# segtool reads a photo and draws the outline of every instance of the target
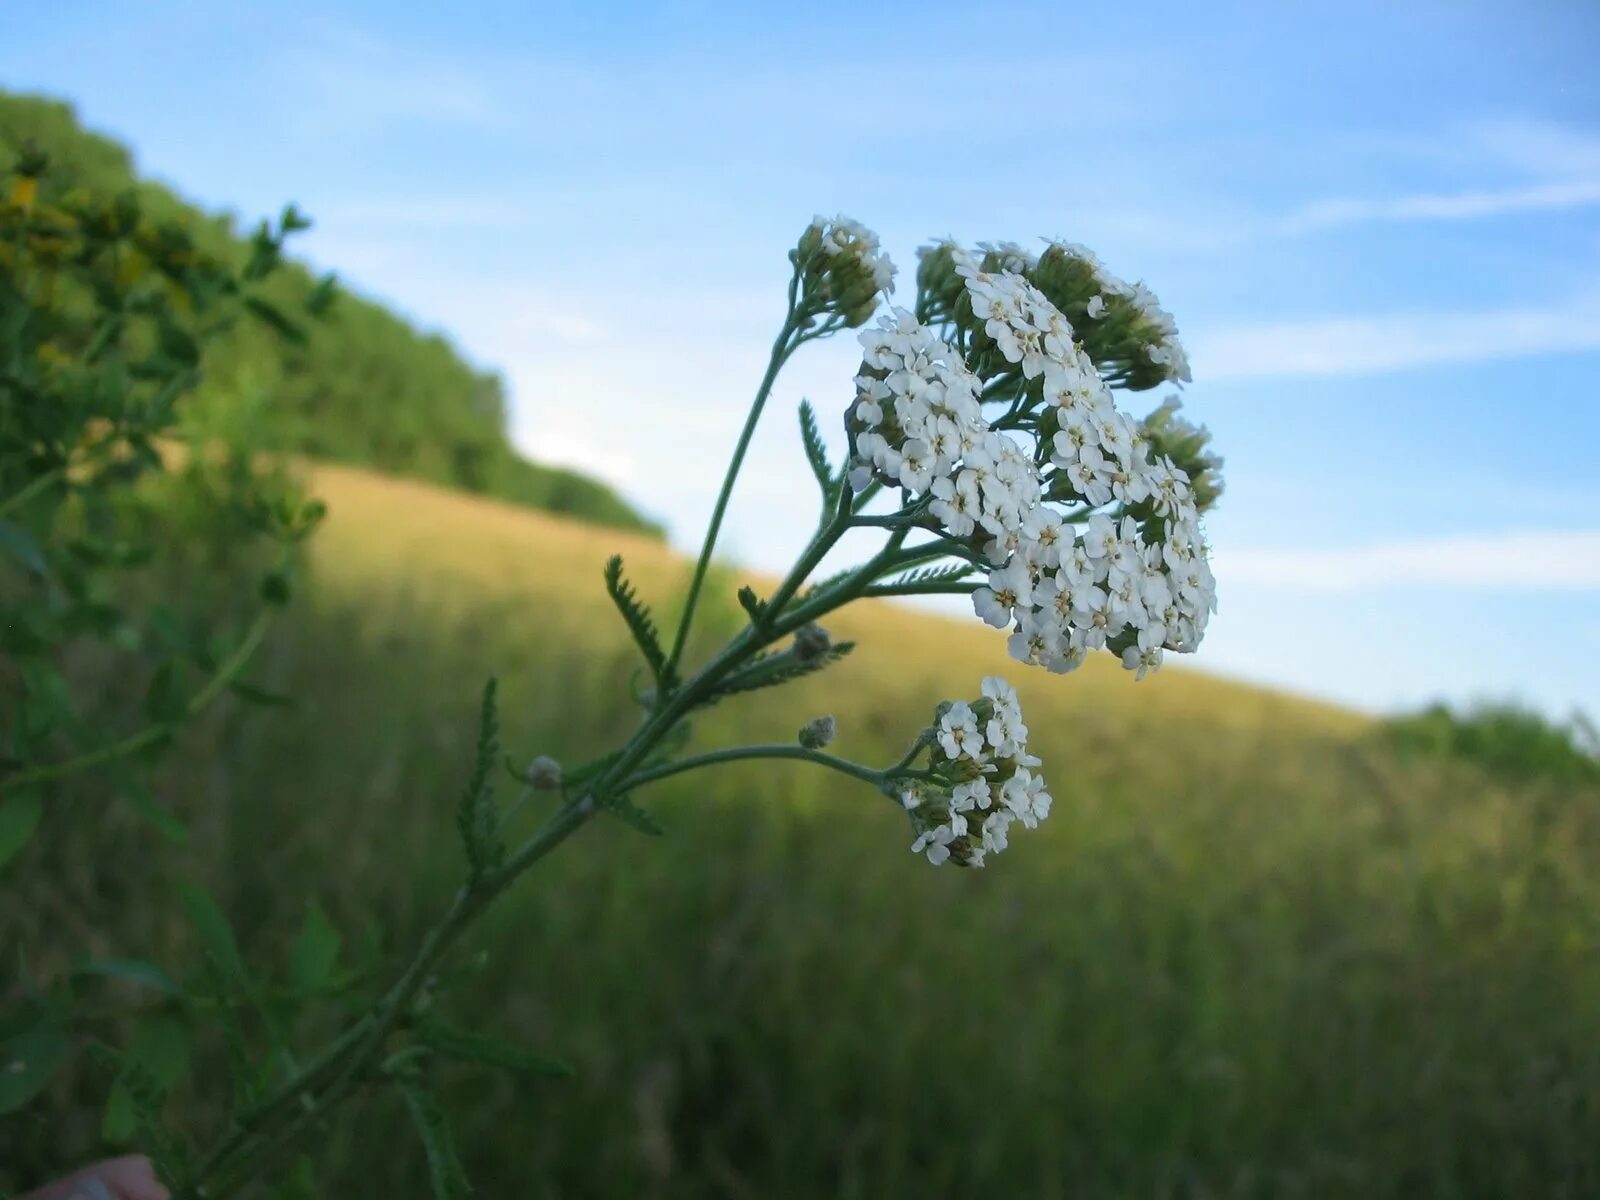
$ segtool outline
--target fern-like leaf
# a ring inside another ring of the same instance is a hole
[[[820,487],[825,502],[831,499],[835,493],[836,483],[828,458],[827,450],[822,438],[814,409],[808,400],[802,400],[799,407],[799,420],[803,444],[808,461]]]
[[[603,810],[616,817],[640,832],[650,836],[664,836],[665,830],[652,815],[635,805],[628,795],[620,795],[607,800],[601,806]]]
[[[726,696],[782,685],[822,670],[845,657],[854,649],[856,643],[847,641],[835,644],[819,657],[808,661],[797,659],[791,650],[765,656],[725,680],[716,693],[704,702],[705,707],[716,703]]]
[[[493,804],[494,766],[499,758],[498,725],[496,706],[497,681],[492,677],[485,685],[481,704],[479,732],[473,773],[457,808],[456,821],[469,864],[471,882],[476,883],[488,871],[498,867],[504,862],[505,848],[497,831],[498,820]]]
[[[614,554],[607,562],[604,575],[606,589],[622,616],[655,678],[658,694],[664,694],[674,683],[667,670],[666,656],[661,647],[656,626],[648,608],[639,601],[633,585],[624,579],[622,572],[622,557]]]
[[[971,573],[975,569],[972,563],[958,563],[953,565],[924,567],[902,574],[891,581],[889,586],[898,587],[916,584],[925,584],[956,581]]]

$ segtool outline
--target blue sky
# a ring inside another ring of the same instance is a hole
[[[528,5],[61,3],[0,9],[0,83],[73,99],[87,123],[131,143],[143,168],[204,203],[255,217],[293,198],[318,220],[306,253],[506,373],[521,448],[602,474],[689,543],[697,536],[781,311],[786,249],[813,212],[845,212],[876,228],[907,276],[929,236],[1086,241],[1121,275],[1144,278],[1176,315],[1195,368],[1184,402],[1228,457],[1228,495],[1210,522],[1222,607],[1198,664],[1375,708],[1490,695],[1600,714],[1600,10],[1593,3],[993,5]],[[809,484],[788,411],[802,394],[835,411],[848,399],[855,349],[847,339],[805,351],[779,389],[728,528],[727,550],[756,566],[782,567],[808,529]]]

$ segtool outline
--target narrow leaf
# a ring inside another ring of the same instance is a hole
[[[621,795],[606,801],[602,806],[603,810],[618,818],[640,832],[650,836],[663,836],[666,830],[649,813],[635,805],[627,795]]]
[[[23,849],[31,838],[39,823],[42,810],[42,800],[38,791],[29,789],[13,792],[0,799],[0,868]]]
[[[181,995],[180,989],[160,967],[144,961],[128,959],[88,961],[77,966],[73,973],[78,976],[94,975],[124,980],[172,996]]]
[[[38,543],[32,534],[25,528],[7,521],[0,520],[0,549],[14,558],[36,576],[43,577],[48,574],[48,564]]]
[[[239,679],[233,679],[227,684],[231,691],[250,703],[268,707],[294,708],[297,702],[294,697],[266,689]]]
[[[179,884],[180,900],[200,937],[207,954],[224,977],[238,983],[246,982],[245,969],[227,918],[213,899],[195,884]]]
[[[118,771],[112,783],[118,794],[128,801],[141,818],[147,821],[161,836],[174,845],[186,845],[189,837],[189,830],[185,823],[159,804],[142,782],[130,772]]]
[[[163,1091],[169,1090],[188,1065],[192,1048],[189,1033],[182,1022],[170,1015],[156,1014],[141,1020],[132,1032],[128,1053],[131,1059],[144,1068]]]
[[[342,938],[320,906],[314,902],[309,905],[305,921],[291,951],[291,978],[297,987],[308,990],[320,988],[327,982],[336,966]]]
[[[419,1080],[409,1079],[398,1084],[426,1155],[433,1192],[437,1200],[464,1200],[472,1195],[473,1190],[457,1154],[443,1110],[435,1094]]]
[[[41,1024],[0,1043],[0,1114],[10,1113],[20,1108],[47,1086],[66,1057],[67,1042],[60,1030],[50,1024]]]
[[[272,304],[255,296],[246,296],[243,301],[244,305],[257,317],[293,344],[303,344],[306,340],[304,331]]]
[[[512,1043],[490,1036],[466,1031],[439,1021],[429,1020],[417,1026],[418,1039],[438,1053],[453,1059],[501,1068],[520,1074],[550,1076],[570,1076],[573,1072],[569,1065],[559,1060],[530,1052]]]

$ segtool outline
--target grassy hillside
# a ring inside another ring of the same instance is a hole
[[[1018,683],[1058,801],[1054,816],[981,873],[934,869],[911,855],[905,819],[877,795],[804,768],[733,768],[671,780],[646,799],[672,829],[659,841],[598,822],[524,882],[478,941],[487,954],[445,1009],[570,1059],[575,1079],[517,1086],[466,1072],[449,1082],[464,1156],[484,1196],[1202,1197],[1579,1196],[1600,1192],[1599,794],[1492,778],[1465,767],[1396,757],[1351,713],[1174,669],[1139,684],[1110,664],[1061,680],[1008,667],[994,632],[877,603],[837,622],[862,648],[823,678],[715,712],[696,742],[781,739],[818,711],[839,715],[841,753],[875,763],[894,757],[941,697],[972,694],[982,673],[1003,669]],[[11,924],[57,962],[110,951],[193,964],[197,951],[171,906],[144,903],[172,874],[201,869],[230,907],[254,963],[279,966],[308,899],[324,903],[351,943],[380,918],[387,946],[404,947],[446,900],[458,868],[450,814],[468,766],[476,690],[490,671],[501,676],[509,747],[576,758],[610,743],[636,719],[622,700],[631,652],[598,587],[602,558],[620,548],[647,597],[665,595],[688,571],[659,544],[338,467],[314,478],[333,515],[314,543],[311,584],[271,643],[259,681],[306,698],[283,715],[223,709],[189,738],[157,789],[195,828],[190,846],[152,851],[152,834],[92,781],[55,812],[11,877]],[[331,1146],[320,1195],[425,1195],[422,1161],[398,1113],[381,1104]],[[17,1180],[98,1146],[82,1079],[60,1086],[9,1156]],[[210,1130],[212,1074],[174,1098],[198,1132]],[[733,578],[708,624],[733,627]]]
[[[504,387],[498,375],[469,363],[444,336],[420,330],[380,304],[346,292],[324,321],[307,324],[308,342],[292,346],[263,325],[242,322],[207,344],[204,385],[186,403],[184,421],[205,436],[362,464],[608,525],[660,534],[656,527],[603,484],[568,469],[529,462],[509,445]],[[71,105],[42,97],[0,91],[0,170],[8,169],[29,143],[51,156],[45,194],[76,188],[104,197],[133,192],[150,220],[183,226],[202,250],[243,263],[248,248],[234,215],[204,212],[167,187],[142,177],[126,147],[84,128]],[[286,313],[299,313],[317,282],[305,267],[293,263],[266,284],[264,296]]]

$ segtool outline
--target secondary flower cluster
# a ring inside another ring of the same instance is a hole
[[[872,231],[841,214],[830,220],[818,215],[804,232],[790,258],[800,268],[805,306],[812,315],[831,311],[851,327],[863,325],[877,309],[880,297],[892,292],[895,268]]]
[[[992,572],[973,598],[978,615],[996,628],[1014,627],[1009,649],[1018,660],[1062,673],[1078,666],[1090,650],[1108,648],[1141,677],[1160,665],[1164,649],[1191,652],[1198,646],[1214,606],[1214,585],[1199,527],[1200,510],[1189,472],[1158,451],[1170,442],[1206,473],[1206,498],[1215,497],[1214,458],[1201,454],[1205,433],[1173,420],[1168,406],[1149,430],[1123,413],[1063,312],[1017,270],[987,270],[985,264],[1025,264],[1015,247],[988,247],[984,259],[947,249],[961,282],[973,357],[999,359],[989,381],[1013,387],[1016,399],[1000,423],[1033,435],[1032,448],[989,423],[982,412],[987,384],[954,347],[902,309],[860,334],[864,357],[847,422],[853,450],[849,482],[859,491],[873,479],[911,492],[944,535],[983,555]]]
[[[1030,829],[1048,816],[1052,801],[1041,776],[1034,772],[1041,760],[1026,753],[1027,729],[1015,691],[1001,678],[990,676],[983,680],[981,698],[970,702],[954,702],[939,706],[936,725],[925,734],[933,744],[929,777],[906,785],[900,794],[917,834],[911,850],[925,854],[935,866],[950,861],[964,866],[981,867],[986,856],[1007,849],[1010,828],[1017,822]]]

